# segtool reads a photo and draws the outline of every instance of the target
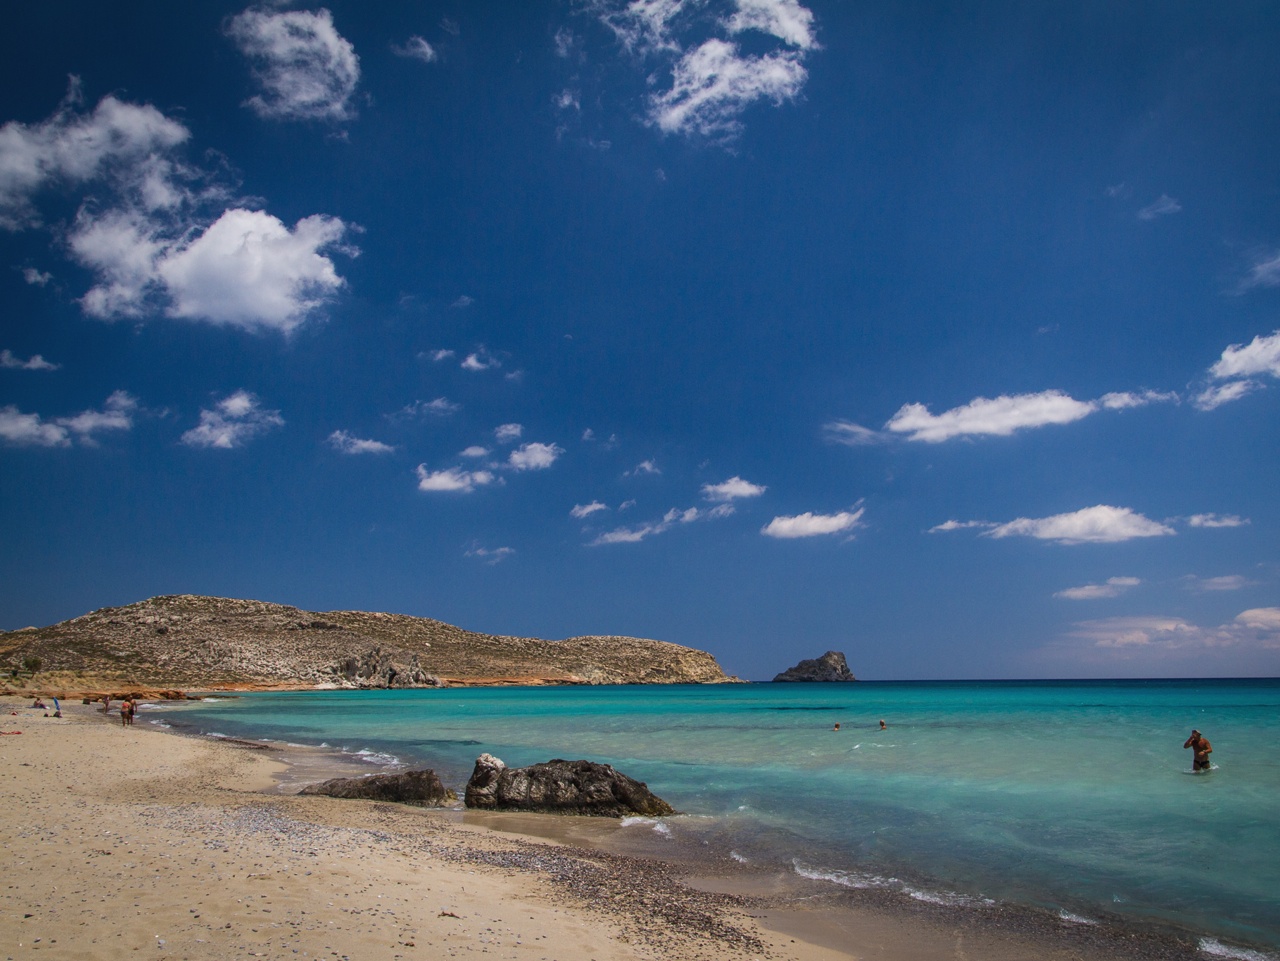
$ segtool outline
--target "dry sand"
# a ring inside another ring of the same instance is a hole
[[[1034,936],[925,911],[917,906],[896,912],[836,903],[823,886],[792,880],[700,871],[688,864],[633,856],[609,842],[610,828],[596,819],[435,811],[374,802],[294,796],[303,768],[287,769],[278,753],[240,744],[171,735],[142,722],[126,729],[96,706],[63,705],[64,718],[49,718],[28,699],[0,698],[0,732],[0,757],[0,957],[8,959],[180,959],[303,958],[351,961],[488,957],[549,961],[698,961],[702,959],[767,958],[771,961],[914,961],[1102,958],[1113,952],[1041,930]]]

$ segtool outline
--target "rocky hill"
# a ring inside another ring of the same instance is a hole
[[[848,667],[845,655],[841,652],[828,651],[819,658],[801,660],[798,664],[775,676],[773,682],[852,682],[858,680]]]
[[[101,609],[51,626],[0,633],[0,684],[22,691],[198,690],[334,687],[351,688],[510,684],[717,683],[730,681],[709,653],[669,643],[628,637],[592,636],[556,641],[478,634],[429,618],[353,611],[310,612],[273,603],[188,595],[157,597],[123,607]],[[34,679],[21,667],[35,657],[41,662]]]

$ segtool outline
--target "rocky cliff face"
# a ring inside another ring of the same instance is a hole
[[[265,602],[186,595],[158,597],[123,607],[102,609],[52,626],[0,634],[0,665],[18,669],[26,658],[38,657],[42,663],[34,683],[43,687],[86,690],[179,688],[197,690],[261,687],[300,688],[320,686],[354,688],[445,686],[453,684],[502,684],[721,683],[729,680],[709,653],[669,643],[625,637],[580,637],[557,641],[480,634],[430,619],[391,614],[348,611],[317,613]]]
[[[774,682],[850,682],[857,680],[848,667],[845,656],[842,652],[828,651],[819,658],[802,660],[795,666],[775,676]]]

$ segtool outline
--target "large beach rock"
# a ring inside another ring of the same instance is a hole
[[[433,770],[426,769],[393,774],[382,774],[356,778],[336,778],[302,788],[301,795],[318,795],[349,799],[366,799],[433,807],[438,807],[456,801],[456,794],[446,789]]]
[[[658,816],[676,814],[674,808],[651,792],[644,783],[635,780],[609,766],[584,760],[570,761],[557,759],[523,768],[509,768],[498,758],[485,754],[479,757],[465,793],[465,803],[468,808],[507,810],[613,817],[633,815]]]
[[[802,660],[795,666],[775,676],[773,682],[852,682],[857,680],[848,667],[845,656],[842,652],[828,651],[819,658]]]

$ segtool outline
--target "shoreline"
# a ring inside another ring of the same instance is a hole
[[[293,796],[299,785],[341,773],[375,773],[380,767],[322,748],[282,747],[143,724],[126,730],[95,706],[65,705],[63,720],[49,718],[10,697],[2,700],[4,717],[25,731],[22,736],[0,740],[6,811],[23,810],[23,824],[0,824],[12,860],[52,856],[51,870],[107,868],[98,886],[133,905],[136,866],[121,871],[95,860],[110,852],[89,839],[110,837],[116,820],[141,829],[132,843],[150,848],[179,836],[209,838],[211,824],[226,837],[214,876],[222,888],[227,880],[292,879],[274,886],[298,903],[293,935],[301,928],[313,938],[351,916],[306,929],[302,916],[324,916],[359,887],[365,901],[356,913],[381,918],[366,934],[382,936],[376,950],[385,953],[392,926],[379,912],[386,895],[412,892],[418,910],[397,907],[396,923],[413,921],[395,956],[412,957],[425,946],[454,951],[486,950],[500,941],[482,941],[495,920],[545,933],[502,943],[502,956],[563,959],[693,958],[730,955],[820,961],[854,958],[899,961],[958,957],[1065,959],[1069,958],[1164,959],[1203,957],[1195,943],[1153,931],[1074,924],[1050,914],[1002,905],[979,911],[922,902],[891,891],[857,890],[711,856],[691,838],[689,851],[652,843],[608,820],[411,807]],[[184,946],[160,957],[223,957],[234,948],[225,927],[183,940],[205,918],[172,908],[165,921],[179,929],[164,942]],[[13,901],[40,901],[26,884],[0,894],[0,931],[11,955],[39,914]],[[441,879],[452,892],[478,891],[467,913],[443,905],[430,917],[420,906]],[[31,795],[15,789],[20,778],[73,765],[76,781]],[[92,808],[94,820],[74,838],[66,837],[67,805]],[[187,894],[210,893],[207,875],[184,876]],[[488,912],[490,923],[460,938],[457,927]],[[59,933],[26,935],[62,944],[75,933],[58,924]],[[53,840],[82,849],[79,861],[68,864]],[[585,955],[561,947],[590,929]],[[304,939],[289,946],[314,957],[321,946]],[[283,861],[291,865],[286,875],[258,870]],[[345,849],[336,861],[318,856],[321,849]],[[348,888],[319,903],[316,890]],[[23,850],[32,837],[49,851]]]

